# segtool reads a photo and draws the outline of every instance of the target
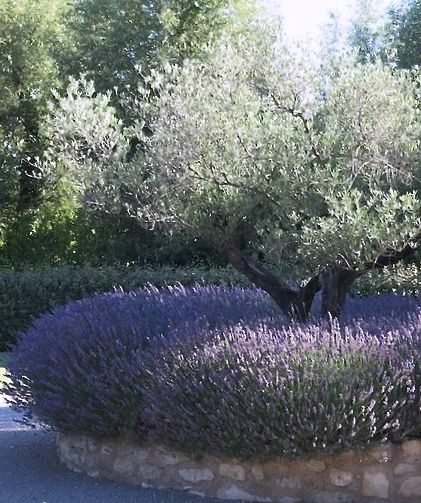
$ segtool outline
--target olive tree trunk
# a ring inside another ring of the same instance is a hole
[[[294,288],[271,272],[266,270],[263,265],[248,258],[242,252],[253,236],[254,229],[252,225],[245,224],[237,229],[226,242],[222,244],[223,253],[234,268],[245,275],[250,281],[268,293],[279,307],[283,313],[297,320],[304,321],[308,319],[316,293],[322,290],[322,300],[321,313],[324,318],[338,318],[344,308],[348,294],[355,280],[372,270],[379,269],[392,265],[412,256],[415,252],[421,248],[421,234],[414,237],[400,250],[391,250],[388,254],[380,255],[372,262],[366,262],[361,270],[337,264],[326,268],[319,274],[310,279],[305,286]]]
[[[304,321],[308,318],[313,302],[315,295],[320,289],[319,277],[313,277],[304,287],[294,288],[284,282],[277,276],[271,272],[266,270],[262,265],[244,256],[239,249],[231,245],[224,246],[224,252],[230,263],[236,270],[244,274],[252,283],[261,288],[268,293],[284,314],[299,321]]]
[[[340,315],[345,305],[347,296],[353,283],[359,276],[359,275],[355,270],[343,269],[333,267],[326,270],[322,274],[322,304],[321,309],[323,318],[338,318]]]

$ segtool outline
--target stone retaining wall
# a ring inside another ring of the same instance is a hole
[[[98,441],[85,436],[59,435],[57,441],[59,456],[67,467],[75,471],[84,472],[93,477],[101,477],[148,487],[181,489],[197,495],[236,500],[287,503],[343,503],[382,502],[421,501],[421,440],[408,441],[401,444],[387,444],[361,452],[350,451],[340,455],[299,461],[246,462],[233,459],[221,459],[211,456],[193,459],[164,447],[151,444],[137,445],[128,439],[122,440]]]

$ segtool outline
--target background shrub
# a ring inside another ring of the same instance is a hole
[[[63,308],[59,308],[37,320],[11,353],[8,368],[13,381],[6,392],[12,395],[14,405],[36,414],[41,420],[62,431],[83,431],[98,435],[112,435],[128,431],[142,432],[143,399],[141,391],[144,355],[152,339],[164,337],[176,327],[188,333],[197,331],[195,327],[210,329],[220,326],[238,323],[244,317],[248,322],[273,315],[274,307],[267,295],[257,290],[233,289],[225,287],[195,287],[187,289],[180,286],[161,290],[152,287],[129,293],[117,292],[75,302]]]
[[[5,351],[14,343],[18,332],[29,328],[34,318],[58,306],[62,306],[72,301],[100,293],[113,291],[117,287],[130,291],[148,284],[159,286],[178,284],[189,285],[194,283],[217,284],[241,284],[246,285],[247,281],[239,274],[229,269],[212,269],[197,267],[178,269],[167,267],[154,268],[150,267],[129,266],[103,267],[81,266],[64,266],[56,268],[49,267],[36,270],[28,269],[22,271],[0,270],[0,351]]]

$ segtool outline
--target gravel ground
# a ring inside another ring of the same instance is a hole
[[[115,483],[109,481],[90,478],[81,474],[74,473],[61,466],[55,451],[54,434],[43,430],[30,429],[16,422],[18,415],[9,409],[0,394],[0,503],[215,503],[214,499],[196,497],[180,491],[161,490],[157,491]]]

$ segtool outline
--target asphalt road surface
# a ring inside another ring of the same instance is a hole
[[[141,489],[143,488],[114,483],[106,480],[90,478],[84,475],[71,472],[61,465],[56,453],[53,433],[38,429],[30,429],[16,422],[19,415],[9,409],[0,395],[0,503],[215,503],[214,499],[202,498],[180,491]]]

